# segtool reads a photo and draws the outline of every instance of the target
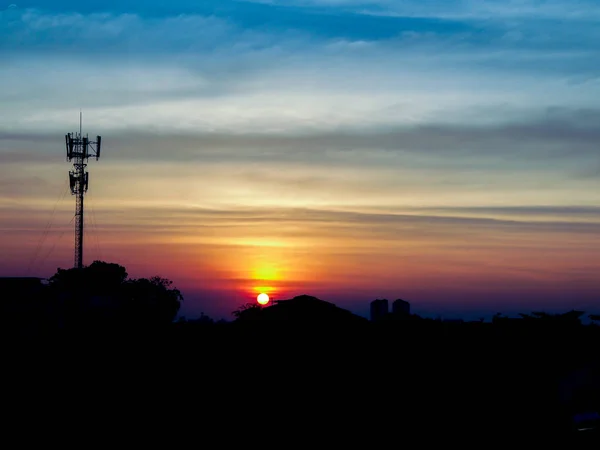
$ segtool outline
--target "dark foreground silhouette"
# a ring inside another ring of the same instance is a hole
[[[394,320],[369,321],[314,297],[302,296],[267,308],[247,307],[238,309],[234,322],[216,323],[209,320],[172,322],[182,296],[162,277],[130,284],[123,269],[97,263],[96,274],[110,272],[113,285],[87,278],[85,285],[72,273],[30,292],[15,304],[3,291],[3,364],[11,381],[5,382],[4,398],[14,397],[20,407],[80,403],[80,411],[105,411],[104,419],[128,412],[132,424],[143,417],[163,418],[162,428],[170,417],[181,427],[188,421],[201,436],[212,436],[223,426],[227,431],[213,438],[253,441],[272,437],[283,447],[300,445],[298,439],[308,439],[312,446],[356,446],[383,447],[440,440],[451,446],[473,441],[485,447],[506,439],[514,444],[524,440],[585,443],[597,441],[597,431],[579,431],[596,425],[595,413],[600,412],[599,326],[581,324],[578,311],[560,315],[529,314],[517,320],[497,318],[491,323],[446,323],[410,315]],[[145,421],[146,434],[154,432]]]

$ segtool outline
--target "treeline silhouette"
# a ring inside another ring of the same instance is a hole
[[[125,267],[114,263],[95,261],[91,265],[78,269],[60,269],[43,284],[37,279],[8,279],[0,292],[0,309],[3,319],[3,330],[15,332],[24,332],[31,335],[62,329],[71,330],[90,330],[109,327],[123,329],[145,327],[153,327],[171,324],[179,311],[183,297],[179,290],[175,289],[171,280],[157,276],[137,279],[129,278]]]
[[[588,423],[597,423],[590,414],[600,411],[599,362],[600,325],[582,323],[583,311],[571,311],[563,314],[529,313],[515,319],[496,314],[491,322],[449,322],[422,318],[414,314],[394,314],[372,322],[318,298],[304,295],[263,308],[249,303],[233,311],[232,321],[215,321],[204,315],[195,320],[175,319],[184,298],[169,279],[159,277],[131,279],[121,265],[97,261],[82,269],[59,269],[44,286],[33,281],[19,291],[1,291],[2,327],[4,341],[22,361],[42,361],[62,375],[74,365],[96,368],[90,372],[101,385],[123,390],[123,372],[138,382],[126,386],[134,392],[144,386],[156,394],[161,388],[170,393],[185,378],[188,401],[254,408],[254,412],[276,420],[285,416],[305,432],[316,432],[306,424],[311,421],[323,433],[337,436],[338,444],[353,433],[367,436],[373,446],[376,439],[399,439],[402,434],[421,432],[421,440],[433,433],[464,438],[475,435],[516,438],[527,435],[536,439],[596,439],[594,432],[582,432],[575,416],[588,414]]]

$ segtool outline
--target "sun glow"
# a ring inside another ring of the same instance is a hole
[[[254,270],[252,278],[256,280],[275,280],[279,279],[279,271],[276,267],[270,266],[261,266]]]
[[[257,296],[257,301],[259,304],[264,306],[265,305],[269,303],[269,297],[266,293],[262,293]]]

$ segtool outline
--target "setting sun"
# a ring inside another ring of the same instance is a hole
[[[269,297],[266,293],[262,293],[257,296],[257,301],[259,304],[264,306],[265,305],[269,303]]]

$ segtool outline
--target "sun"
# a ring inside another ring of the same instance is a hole
[[[269,297],[266,293],[262,293],[257,296],[257,301],[259,304],[264,306],[265,305],[269,303]]]

